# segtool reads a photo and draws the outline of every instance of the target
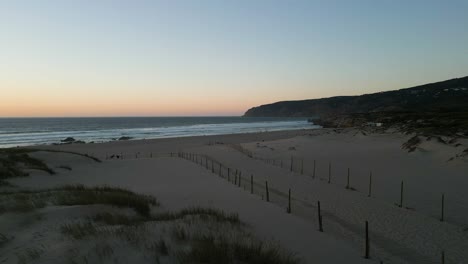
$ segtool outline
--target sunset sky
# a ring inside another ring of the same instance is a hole
[[[342,95],[353,95],[401,88],[468,75],[468,1],[397,0],[315,1],[290,0],[286,1],[264,0],[211,1],[207,0],[164,1],[74,0],[39,1],[3,0],[0,4],[0,117],[47,116],[141,116],[206,115],[241,115],[250,107],[282,100],[297,100]]]

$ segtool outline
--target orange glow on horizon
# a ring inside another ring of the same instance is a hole
[[[83,117],[88,116],[92,117],[103,116],[237,116],[242,115],[248,109],[253,106],[248,102],[238,102],[235,100],[216,100],[212,101],[208,99],[201,100],[198,98],[191,100],[187,98],[175,100],[171,99],[163,100],[139,99],[125,100],[117,98],[108,99],[94,98],[87,100],[76,98],[52,98],[47,100],[38,98],[37,100],[30,98],[0,99],[0,117]]]

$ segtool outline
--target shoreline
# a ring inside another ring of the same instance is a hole
[[[288,138],[297,136],[301,136],[314,134],[318,135],[334,129],[329,128],[314,128],[310,129],[297,129],[289,130],[267,131],[244,133],[218,134],[214,135],[202,135],[174,137],[143,139],[116,140],[103,142],[87,143],[74,143],[44,144],[27,146],[11,147],[12,148],[24,148],[39,149],[56,148],[60,149],[64,148],[89,149],[98,148],[102,146],[111,147],[124,147],[134,145],[142,146],[143,145],[151,145],[161,143],[175,143],[199,141],[203,145],[210,144],[214,145],[218,143],[228,144],[245,143],[245,140],[249,141],[264,140],[275,140]],[[1,149],[10,149],[8,148],[0,148]]]
[[[121,125],[110,122],[106,122],[101,125],[95,122],[91,122],[84,124],[70,122],[63,125],[59,123],[49,122],[49,124],[35,124],[36,129],[44,129],[43,126],[49,127],[52,131],[26,130],[22,130],[23,124],[10,124],[6,123],[0,126],[0,146],[1,148],[43,145],[62,144],[70,142],[81,143],[103,143],[130,139],[135,140],[153,139],[196,136],[213,136],[217,135],[283,131],[288,130],[312,129],[321,127],[308,122],[304,119],[280,119],[275,121],[265,118],[257,120],[249,120],[240,122],[238,118],[222,120],[206,120],[194,118],[184,118],[180,120],[175,119],[166,121],[162,120],[136,121],[133,118],[128,121],[122,121]],[[66,127],[74,129],[66,131]]]

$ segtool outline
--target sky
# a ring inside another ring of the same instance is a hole
[[[409,87],[468,75],[468,1],[402,0],[305,0],[239,0],[233,1],[183,0],[98,0],[0,0],[0,117],[97,116],[184,116],[241,115],[251,107],[283,100],[300,100],[342,95],[355,95]]]

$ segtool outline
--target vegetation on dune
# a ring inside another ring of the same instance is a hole
[[[183,209],[177,212],[169,212],[157,214],[151,218],[154,221],[170,221],[174,220],[181,219],[187,216],[193,216],[195,215],[203,217],[208,217],[212,219],[217,222],[228,222],[232,224],[241,224],[240,220],[237,214],[226,214],[225,212],[211,208],[193,207],[191,208]]]
[[[300,263],[299,259],[293,254],[285,251],[275,244],[265,243],[255,239],[243,229],[232,228],[232,226],[240,225],[245,227],[236,215],[230,215],[215,209],[198,207],[183,209],[177,212],[165,212],[146,218],[139,216],[131,216],[123,214],[106,212],[97,214],[86,222],[78,222],[62,225],[61,232],[66,236],[79,240],[94,238],[114,236],[124,243],[130,243],[143,251],[148,250],[154,253],[157,259],[164,258],[172,263],[219,263],[288,264]],[[151,233],[159,228],[170,231]],[[156,220],[164,223],[153,225]]]
[[[266,264],[292,264],[299,263],[299,259],[290,253],[286,253],[276,246],[268,245],[258,241],[243,241],[237,240],[231,241],[225,237],[205,236],[200,236],[202,237],[195,238],[189,251],[185,252],[179,252],[178,258],[181,263],[205,263],[209,264],[226,263],[226,264],[235,263]]]
[[[63,187],[41,190],[20,190],[0,192],[0,212],[24,212],[51,205],[81,205],[102,204],[135,209],[135,213],[128,212],[116,213],[105,207],[103,212],[90,216],[74,219],[58,228],[58,232],[74,240],[72,243],[85,243],[90,244],[89,249],[72,252],[73,258],[78,259],[84,256],[86,260],[103,259],[117,256],[115,246],[132,246],[134,254],[149,256],[155,259],[157,264],[163,258],[164,262],[177,263],[279,263],[299,263],[298,259],[292,254],[286,252],[276,246],[261,242],[245,231],[246,226],[240,220],[237,214],[229,214],[217,209],[198,207],[187,208],[172,212],[166,211],[150,213],[151,207],[160,205],[154,197],[138,194],[125,189],[106,186],[88,187],[81,185],[68,185]],[[17,252],[18,261],[26,263],[41,258],[43,254],[48,254],[46,250],[27,249]],[[0,233],[0,247],[10,240],[4,235]],[[113,241],[112,246],[104,241]]]
[[[143,216],[149,216],[151,207],[160,205],[154,197],[145,195],[137,194],[131,191],[125,189],[106,186],[94,187],[86,187],[82,185],[69,185],[52,189],[29,191],[4,192],[0,193],[3,199],[0,203],[0,213],[5,212],[23,212],[45,207],[47,204],[62,205],[80,205],[103,204],[121,207],[133,208],[138,213]]]
[[[133,225],[141,223],[142,223],[147,219],[137,216],[132,216],[125,214],[117,213],[103,212],[97,214],[90,218],[93,222],[103,223],[107,225]]]
[[[83,156],[93,160],[96,162],[102,162],[98,158],[90,156],[87,154],[83,154],[75,152],[55,150],[47,150],[27,148],[9,148],[5,149],[0,149],[0,179],[29,176],[29,174],[26,170],[39,170],[44,171],[52,175],[56,172],[48,166],[45,162],[39,159],[33,157],[28,154],[41,151],[49,152],[60,153],[65,153]],[[71,166],[59,166],[58,168],[66,169],[71,171]]]
[[[58,195],[56,203],[62,205],[75,205],[98,204],[105,204],[120,207],[128,207],[133,209],[138,213],[144,216],[149,216],[150,210],[150,206],[158,206],[159,204],[154,197],[145,195],[137,194],[131,191],[125,189],[107,186],[95,187],[86,187],[82,185],[71,185],[62,187],[62,190],[67,191]]]
[[[192,217],[196,216],[202,219],[208,219],[215,222],[227,222],[234,225],[240,225],[241,222],[237,214],[226,214],[225,212],[211,208],[194,207],[188,208],[175,212],[167,212],[157,213],[150,216],[145,217],[135,216],[130,216],[125,214],[104,212],[103,213],[99,213],[92,217],[91,219],[96,222],[101,222],[107,225],[132,225],[139,224],[147,222],[168,221],[173,221],[183,219],[187,217]]]
[[[30,169],[42,170],[50,174],[55,174],[55,172],[50,168],[41,160],[34,158],[23,152],[11,151],[11,149],[0,149],[0,179],[10,178],[15,177],[24,177],[30,175],[23,170]]]
[[[66,165],[62,165],[55,167],[58,168],[66,170],[71,171],[72,169],[70,166]]]
[[[72,151],[59,150],[49,149],[29,148],[7,148],[5,149],[0,149],[0,153],[3,152],[14,154],[26,154],[36,152],[43,152],[60,153],[71,154],[80,156],[85,157],[92,160],[96,162],[102,162],[100,159],[90,155]]]
[[[98,232],[98,230],[94,224],[90,222],[86,222],[82,223],[80,222],[78,223],[66,224],[61,227],[61,231],[62,233],[75,239],[82,239],[88,236],[96,235]]]
[[[468,111],[461,112],[444,110],[436,112],[399,112],[395,111],[391,112],[382,112],[360,113],[333,115],[324,116],[320,119],[314,120],[315,123],[324,127],[342,128],[349,127],[371,128],[377,131],[383,131],[389,128],[393,128],[399,131],[409,134],[414,133],[419,135],[430,136],[445,135],[459,137],[468,137]],[[373,127],[371,124],[381,123],[381,127]]]

